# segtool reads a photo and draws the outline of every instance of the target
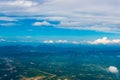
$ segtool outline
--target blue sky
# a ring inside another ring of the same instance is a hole
[[[84,41],[94,40],[100,38],[104,37],[108,37],[110,39],[118,39],[120,38],[119,34],[120,24],[120,8],[119,10],[120,5],[120,1],[118,0],[69,0],[20,0],[0,0],[0,40],[4,39],[7,41],[12,41],[30,40],[34,41],[51,40],[57,40]]]

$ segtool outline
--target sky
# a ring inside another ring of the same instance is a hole
[[[0,0],[0,42],[5,41],[35,41],[52,42],[48,40],[56,41],[63,40],[76,41],[88,41],[88,42],[93,44],[95,42],[90,42],[91,40],[94,41],[98,40],[99,43],[99,39],[103,41],[110,39],[107,43],[111,43],[115,41],[111,41],[113,40],[118,40],[119,43],[120,35],[119,37],[120,31],[120,0]]]

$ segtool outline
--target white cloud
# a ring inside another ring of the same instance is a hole
[[[32,25],[35,26],[54,26],[54,25],[46,21],[42,21],[44,22],[36,22]]]
[[[56,43],[67,43],[69,41],[65,40],[57,40]]]
[[[46,40],[44,41],[42,42],[44,43],[68,43],[68,40]]]
[[[44,18],[42,19],[55,20],[59,20],[61,23],[57,26],[61,28],[63,28],[63,27],[71,29],[85,29],[89,30],[106,31],[119,31],[120,19],[120,8],[119,10],[120,4],[120,0],[9,0],[11,1],[5,0],[1,0],[0,3],[0,13],[10,15],[25,16],[29,16],[42,15],[44,16],[39,16]]]
[[[115,74],[119,73],[119,72],[118,68],[114,66],[110,66],[108,69],[109,72],[111,73],[115,73]]]
[[[72,44],[80,44],[80,42],[76,41],[72,41]]]
[[[107,39],[107,37],[103,37],[102,39],[98,39],[94,41],[90,41],[87,43],[94,44],[106,44],[110,43],[110,40]]]
[[[88,43],[93,44],[120,44],[120,39],[116,39],[110,40],[106,37],[101,38],[103,39],[99,39],[92,41],[88,41]]]
[[[43,41],[43,43],[54,43],[54,41],[52,40],[47,40]]]
[[[37,4],[37,3],[30,0],[17,0],[13,1],[9,1],[5,3],[1,3],[4,4],[5,4],[9,6],[13,6],[24,7],[30,7],[38,5]]]

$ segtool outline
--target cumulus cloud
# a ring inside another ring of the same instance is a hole
[[[116,39],[110,40],[106,37],[103,37],[103,38],[92,41],[88,41],[88,43],[93,44],[120,44],[120,39]]]
[[[36,22],[32,25],[35,26],[54,26],[54,24],[52,24],[46,21],[42,21],[44,22]]]
[[[109,72],[112,73],[116,74],[120,72],[119,71],[118,68],[114,66],[110,66],[108,69]]]

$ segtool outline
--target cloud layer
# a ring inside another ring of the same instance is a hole
[[[68,40],[55,40],[57,41],[51,40],[46,40],[42,42],[45,43],[69,43]]]
[[[57,27],[64,28],[75,29],[79,29],[103,31],[107,31],[112,32],[110,31],[117,32],[119,31],[120,19],[120,8],[119,10],[120,4],[120,0],[84,0],[39,0],[41,1],[35,0],[1,0],[0,3],[0,14],[9,15],[9,16],[13,15],[20,16],[39,16],[35,18],[38,19],[36,18],[40,17],[47,20],[55,20],[60,21],[60,25],[59,23]]]
[[[120,39],[116,39],[110,40],[106,37],[102,37],[104,38],[93,40],[95,41],[88,41],[88,43],[93,44],[120,44]]]
[[[86,40],[77,41],[68,39],[69,40],[58,39],[60,40],[51,40],[53,39],[47,40],[36,40],[38,39],[35,40],[34,41],[32,36],[25,36],[23,37],[19,37],[18,36],[19,40],[9,40],[5,38],[0,38],[0,42],[35,42],[49,44],[78,44],[76,45],[83,44],[87,44],[94,45],[105,44],[103,45],[115,44],[120,45],[120,39],[113,39],[111,40],[106,37],[100,38],[102,39],[98,39],[91,41],[86,41],[88,40],[84,41]]]

